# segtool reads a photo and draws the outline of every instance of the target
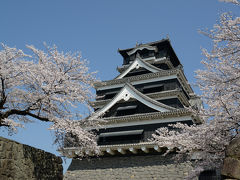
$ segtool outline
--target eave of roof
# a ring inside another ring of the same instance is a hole
[[[102,145],[98,146],[99,148],[100,154],[99,152],[98,156],[103,156],[106,154],[113,155],[122,154],[126,154],[127,152],[132,154],[136,154],[139,153],[135,150],[140,150],[144,153],[149,153],[149,149],[153,149],[156,152],[163,153],[161,152],[164,148],[159,147],[157,144],[150,142],[141,142],[139,143],[126,144],[108,145]],[[58,151],[64,156],[70,158],[79,157],[80,150],[84,152],[81,154],[84,154],[88,156],[96,156],[96,154],[86,149],[82,149],[81,147],[67,147],[69,148],[64,148],[61,150]]]
[[[153,79],[161,77],[171,76],[172,75],[176,75],[184,89],[187,93],[192,94],[193,92],[193,91],[186,78],[182,70],[182,68],[174,68],[176,69],[172,69],[158,72],[154,73],[150,73],[141,75],[127,77],[120,79],[115,79],[107,81],[98,82],[94,84],[94,85],[97,90],[102,87],[106,87],[108,86],[122,84],[122,85],[126,83],[124,82],[136,82],[142,80]],[[110,87],[109,89],[111,89]]]
[[[104,125],[116,123],[125,122],[140,121],[147,120],[162,119],[167,117],[171,117],[188,116],[193,116],[193,113],[188,110],[183,108],[184,109],[178,109],[165,112],[156,112],[140,114],[136,114],[132,115],[124,116],[113,117],[103,118],[103,122],[102,125]]]

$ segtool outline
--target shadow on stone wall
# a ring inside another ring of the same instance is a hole
[[[0,137],[0,180],[20,180],[29,179],[34,180],[32,179],[51,180],[59,180],[63,179],[63,174],[62,159],[52,154],[39,149],[34,148],[27,145],[21,144],[17,142]]]

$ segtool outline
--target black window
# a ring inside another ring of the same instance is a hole
[[[164,88],[163,84],[154,84],[156,85],[151,85],[143,87],[143,93],[148,93],[159,92],[164,90]]]
[[[127,106],[119,107],[117,108],[117,112],[116,116],[122,116],[134,114],[137,112],[137,105],[133,105],[131,106]]]
[[[113,98],[116,94],[116,92],[107,92],[105,95],[104,99],[109,99]]]
[[[168,56],[167,55],[167,50],[166,49],[163,49],[159,50],[157,57],[160,58]]]
[[[143,134],[144,130],[142,129],[139,130],[123,131],[112,132],[102,133],[98,136],[98,143],[99,145],[110,144],[127,143],[136,143],[140,142],[143,137]]]
[[[130,61],[134,61],[136,56],[134,55],[136,54],[134,54],[130,56]]]
[[[143,49],[140,53],[142,58],[144,58],[153,57],[154,55],[154,51],[145,49]]]

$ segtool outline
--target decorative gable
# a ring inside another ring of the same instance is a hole
[[[127,83],[125,85],[120,91],[113,99],[100,109],[94,113],[94,115],[90,118],[97,118],[103,115],[112,107],[121,100],[127,101],[131,98],[135,99],[140,102],[149,107],[159,112],[164,112],[172,110],[175,110],[175,108],[168,106],[153,99],[143,94],[134,88],[131,84]]]
[[[139,50],[142,51],[144,49],[150,50],[154,50],[156,53],[158,49],[157,48],[157,47],[144,44],[140,45],[137,45],[135,48],[128,52],[127,53],[129,56],[135,53]]]
[[[164,70],[163,70],[154,66],[143,60],[142,59],[138,53],[137,54],[135,59],[129,67],[114,79],[119,79],[123,78],[131,71],[135,69],[139,69],[140,67],[145,69],[153,73],[154,73],[162,71],[166,71]]]

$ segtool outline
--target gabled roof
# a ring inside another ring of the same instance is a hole
[[[144,94],[147,96],[151,98],[152,99],[169,99],[173,97],[177,97],[184,106],[190,106],[190,104],[186,96],[182,90],[180,89],[173,89],[175,90],[170,90],[158,92]],[[90,102],[91,106],[95,108],[99,108],[103,107],[103,106],[111,101],[111,99],[108,99],[104,100],[99,100]],[[131,100],[129,101],[133,101],[135,100]]]
[[[127,83],[125,85],[120,91],[113,99],[100,109],[94,113],[92,117],[90,118],[97,118],[102,115],[106,112],[114,105],[119,101],[123,99],[123,100],[127,101],[131,98],[133,98],[139,101],[147,106],[160,112],[166,112],[172,110],[176,110],[175,108],[168,106],[155,100],[154,100],[143,94],[133,87],[131,84]]]
[[[153,58],[151,59],[146,59],[148,60],[144,59],[143,61],[148,63],[149,64],[153,65],[155,67],[154,65],[161,64],[167,64],[170,69],[173,69],[174,67],[169,57],[165,57],[157,58],[155,56],[150,58]],[[127,69],[128,69],[128,67],[132,64],[124,64],[126,65],[119,66],[118,65],[117,70],[120,74],[121,73]]]
[[[153,73],[162,71],[166,71],[164,70],[163,70],[154,66],[143,60],[142,59],[138,53],[137,54],[135,59],[129,67],[114,79],[120,79],[126,76],[131,70],[140,68],[141,67],[146,69],[152,72]]]

